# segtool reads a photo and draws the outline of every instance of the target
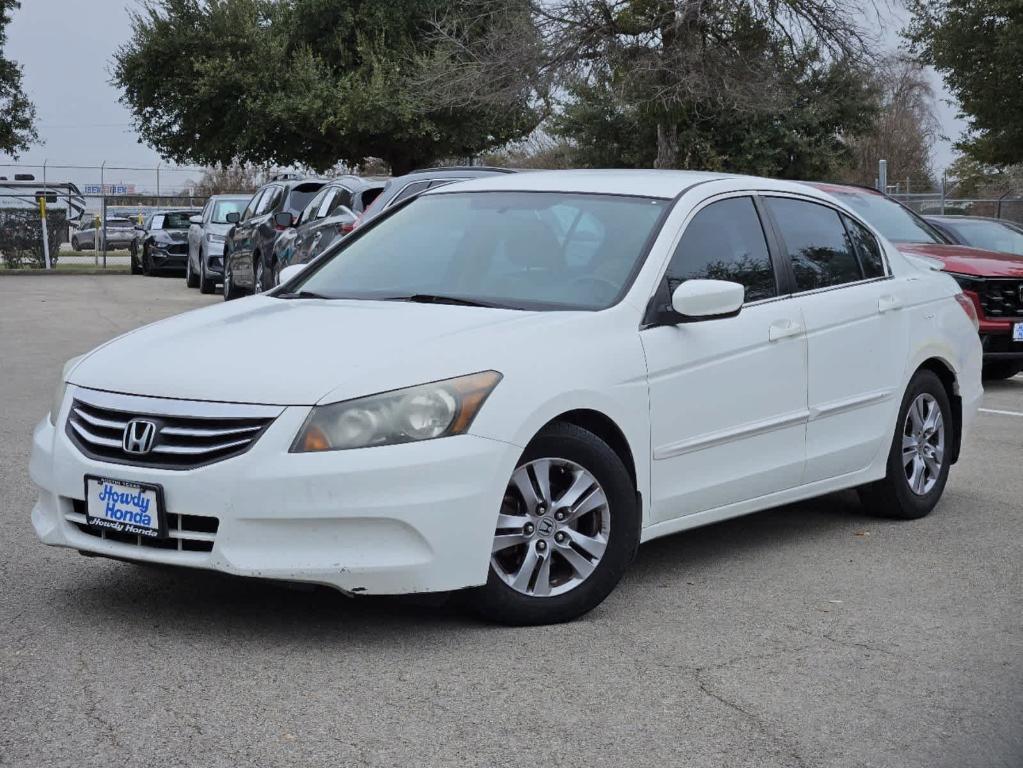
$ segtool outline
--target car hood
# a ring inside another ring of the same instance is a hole
[[[536,334],[525,334],[529,339],[550,338],[550,327],[590,313],[570,312],[529,312],[446,305],[392,302],[302,299],[286,300],[255,296],[170,317],[119,337],[88,354],[70,371],[70,384],[121,393],[170,398],[283,405],[303,405],[341,400],[498,367],[509,338],[524,339],[508,332],[513,325],[520,331],[533,327]]]
[[[940,260],[943,264],[946,271],[973,276],[1023,278],[1023,256],[957,245],[938,244],[896,243],[899,251],[910,256],[925,256]]]
[[[222,235],[226,235],[231,230],[234,225],[229,223],[223,223],[209,222],[203,225],[203,229],[206,233],[210,233]]]

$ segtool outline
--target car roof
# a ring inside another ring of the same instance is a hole
[[[254,193],[225,193],[212,195],[208,198],[214,200],[231,199],[242,199],[247,200],[251,198]]]
[[[459,191],[534,191],[592,193],[672,199],[695,185],[710,181],[749,180],[757,189],[806,193],[806,186],[800,183],[756,177],[701,171],[638,169],[612,169],[608,170],[575,169],[487,175],[428,190],[425,195],[444,194]]]
[[[969,220],[991,222],[1002,224],[1012,227],[1017,227],[1021,225],[1015,221],[1000,219],[995,217],[991,217],[968,215],[942,214],[925,214],[925,218],[940,221],[952,221],[950,222]]]

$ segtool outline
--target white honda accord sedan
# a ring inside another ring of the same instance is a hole
[[[42,542],[105,556],[329,585],[353,595],[463,590],[478,611],[497,621],[528,624],[569,620],[598,605],[618,582],[642,541],[845,488],[857,488],[869,512],[901,518],[925,516],[937,504],[981,397],[981,352],[973,306],[950,277],[901,255],[856,214],[824,193],[802,185],[747,177],[668,171],[557,171],[487,177],[430,191],[378,218],[304,269],[293,267],[273,292],[176,316],[130,332],[67,364],[50,413],[35,430],[30,474],[41,490],[31,519]]]

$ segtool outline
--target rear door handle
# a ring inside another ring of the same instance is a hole
[[[886,294],[879,297],[878,302],[878,311],[882,313],[900,308],[901,304],[896,296],[890,294]]]
[[[800,323],[789,319],[774,321],[769,327],[769,341],[773,342],[788,337],[794,336],[800,334],[803,329]]]

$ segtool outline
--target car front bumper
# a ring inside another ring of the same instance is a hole
[[[29,474],[40,490],[30,518],[42,543],[118,558],[216,570],[232,574],[328,585],[349,593],[390,594],[452,590],[485,583],[499,506],[521,449],[506,442],[470,435],[392,446],[311,454],[288,454],[288,448],[310,409],[288,406],[245,454],[203,467],[184,471],[147,468],[98,461],[84,456],[63,432],[45,419],[35,428]],[[162,485],[174,539],[164,541],[165,548],[103,538],[83,524],[84,475]],[[191,524],[185,521],[180,532],[174,520],[211,522],[212,526],[198,526],[214,533],[188,533]],[[67,398],[58,424],[63,425],[71,398]]]

